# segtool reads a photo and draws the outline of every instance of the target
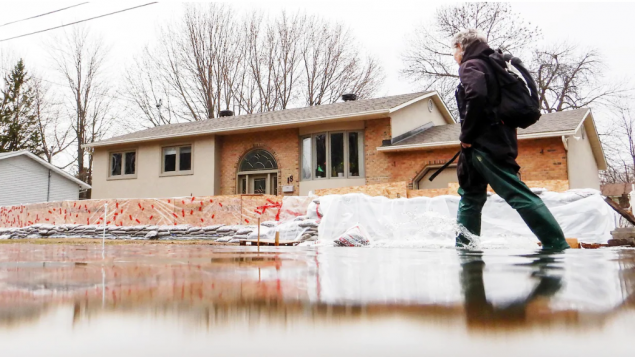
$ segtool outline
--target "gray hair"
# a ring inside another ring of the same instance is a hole
[[[452,48],[456,48],[459,43],[464,51],[468,46],[477,41],[480,41],[487,44],[487,39],[481,31],[477,29],[464,29],[455,34],[453,37],[451,45]]]

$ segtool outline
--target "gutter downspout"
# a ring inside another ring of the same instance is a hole
[[[49,168],[48,172],[48,176],[47,193],[47,197],[46,202],[49,202],[50,200],[50,195],[51,177],[51,171]]]

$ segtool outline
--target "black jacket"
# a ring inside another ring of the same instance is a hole
[[[501,61],[502,67],[506,66],[501,54],[496,53],[486,44],[479,41],[467,46],[459,71],[460,83],[455,93],[461,121],[461,128],[460,141],[469,144],[486,152],[497,162],[509,165],[517,172],[520,167],[516,162],[518,149],[516,129],[506,125],[497,120],[494,109],[499,97],[499,86],[495,75],[488,61]],[[459,164],[464,161],[461,156]]]

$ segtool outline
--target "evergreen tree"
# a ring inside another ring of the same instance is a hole
[[[32,80],[26,70],[21,58],[13,69],[4,79],[4,88],[1,93],[2,95],[2,102],[0,108],[0,152],[7,152],[21,150],[28,150],[37,155],[41,155],[43,152],[41,135],[38,129],[38,120],[34,109],[35,93],[31,85]]]

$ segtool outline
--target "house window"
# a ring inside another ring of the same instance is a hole
[[[315,134],[301,138],[301,180],[313,180],[347,178],[358,178],[363,176],[363,136],[363,132],[359,131],[346,131],[342,132],[332,132]]]
[[[190,172],[192,169],[192,148],[190,144],[186,146],[168,147],[163,147],[163,173]]]
[[[330,133],[330,142],[331,164],[331,177],[344,177],[344,133]]]
[[[132,177],[136,175],[136,151],[125,151],[123,152],[115,152],[110,154],[110,177]]]
[[[326,134],[319,134],[314,136],[315,150],[316,154],[314,155],[316,160],[314,164],[315,169],[314,178],[318,179],[327,177],[327,170],[328,166],[327,159],[327,151],[326,142],[327,138]]]

